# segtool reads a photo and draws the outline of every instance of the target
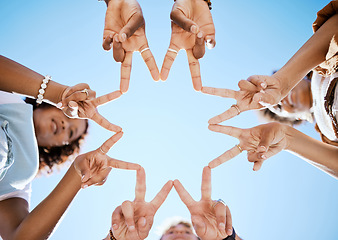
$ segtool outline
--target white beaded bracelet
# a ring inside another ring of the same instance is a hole
[[[37,104],[41,104],[44,96],[45,90],[47,87],[48,82],[51,80],[51,76],[47,75],[46,75],[42,82],[41,87],[39,90],[39,94],[37,96],[37,101],[36,99]]]

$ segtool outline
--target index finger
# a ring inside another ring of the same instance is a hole
[[[128,91],[129,85],[131,72],[132,62],[132,58],[133,52],[128,51],[128,52],[125,53],[125,57],[121,65],[121,77],[120,90],[124,93]]]
[[[117,133],[122,131],[122,128],[116,125],[111,123],[105,118],[97,112],[96,112],[92,115],[91,119],[104,128],[110,131],[117,132]]]
[[[241,153],[241,152],[237,146],[234,146],[234,147],[224,153],[215,159],[210,162],[209,162],[208,166],[211,168],[214,168],[233,158]]]
[[[118,169],[131,170],[138,170],[140,169],[140,165],[139,164],[127,162],[115,159],[108,157],[108,166],[114,168]]]
[[[191,74],[193,85],[194,89],[197,91],[201,91],[202,87],[201,77],[200,72],[200,66],[199,61],[195,58],[191,49],[187,50],[186,49],[188,59],[189,67]]]
[[[232,118],[238,115],[239,113],[238,109],[238,105],[237,104],[237,108],[232,106],[227,110],[221,114],[216,116],[212,118],[207,122],[210,124],[217,124]]]
[[[236,90],[226,89],[210,87],[203,87],[201,91],[206,94],[218,96],[226,98],[231,98],[235,99]]]
[[[210,200],[211,198],[211,168],[208,166],[207,166],[203,168],[202,178],[201,191],[201,199],[204,200]]]
[[[155,208],[156,212],[159,208],[163,203],[167,197],[173,186],[173,181],[170,180],[164,185],[160,191],[151,202]]]
[[[102,151],[106,154],[115,143],[119,140],[120,140],[123,135],[123,132],[120,132],[115,134],[107,140],[98,148],[99,152],[103,153],[102,152]]]
[[[141,167],[138,171],[137,169],[137,174],[135,190],[135,200],[144,201],[146,192],[146,178],[145,171],[143,167]]]
[[[183,186],[180,181],[176,179],[174,182],[174,186],[179,196],[182,201],[188,208],[189,209],[195,202],[195,201]]]
[[[243,130],[242,129],[230,126],[225,126],[216,124],[212,124],[208,126],[209,130],[216,132],[222,133],[236,138],[239,139],[241,135]]]
[[[120,97],[122,94],[123,93],[119,90],[112,92],[96,98],[92,100],[93,103],[95,107],[105,104]]]
[[[156,81],[158,81],[160,77],[159,69],[158,68],[155,60],[152,53],[148,47],[147,47],[139,52],[141,52],[141,55],[149,70],[153,79]]]
[[[174,45],[170,43],[169,47],[165,56],[163,62],[161,70],[160,75],[161,80],[164,81],[168,78],[169,73],[173,63],[178,53],[179,49]]]

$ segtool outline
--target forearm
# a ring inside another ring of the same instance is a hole
[[[40,74],[14,61],[3,56],[0,56],[0,90],[10,92],[14,92],[36,98],[41,84],[44,77]],[[47,85],[46,91],[44,95],[44,99],[47,99],[53,103],[57,103],[61,101],[61,97],[63,92],[67,86],[57,83],[53,81],[49,81]]]
[[[307,73],[320,64],[326,60],[325,58],[328,51],[329,45],[332,38],[338,31],[338,13],[325,22],[315,33],[296,53],[281,69],[274,74],[281,82],[283,87],[282,91],[283,95],[286,95]]]
[[[318,168],[338,179],[338,147],[333,146],[322,142],[312,138],[297,130],[289,126],[285,126],[286,128],[288,145],[285,150],[288,150],[303,158]]]
[[[62,216],[80,189],[81,185],[81,180],[78,174],[77,174],[73,165],[71,166],[65,175],[60,182],[52,192],[25,218],[17,229],[12,240],[21,240],[23,239],[28,240],[32,240],[47,239]]]

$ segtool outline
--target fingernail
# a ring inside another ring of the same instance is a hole
[[[56,107],[60,109],[61,109],[62,105],[62,103],[60,102],[56,104]]]
[[[192,33],[197,33],[197,26],[196,25],[192,25],[190,30],[191,30]]]
[[[145,226],[146,224],[146,219],[142,219],[141,222],[141,226]]]
[[[127,37],[125,33],[122,33],[121,38],[122,42],[124,42],[125,41]]]
[[[202,38],[203,36],[202,32],[199,32],[197,35],[198,38]]]
[[[264,82],[262,82],[261,85],[262,88],[266,88],[267,86],[268,85]]]
[[[220,223],[219,226],[219,230],[222,231],[225,229],[225,224],[224,223]]]
[[[112,227],[115,231],[116,230],[118,229],[118,225],[117,224],[113,224]]]
[[[232,235],[232,229],[228,229],[227,232],[228,235]]]
[[[261,155],[262,160],[263,159],[266,159],[266,156],[265,155]]]
[[[118,35],[117,33],[114,38],[114,41],[119,42]]]
[[[135,227],[134,226],[129,226],[128,228],[130,231],[134,231],[135,229]]]
[[[261,149],[265,152],[267,149],[265,146],[260,146]]]
[[[85,189],[89,186],[87,185],[85,185],[84,184],[83,189]]]

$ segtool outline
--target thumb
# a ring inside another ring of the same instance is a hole
[[[118,35],[119,37],[119,41],[122,42],[126,41],[129,38],[142,26],[146,23],[145,22],[142,13],[138,12],[131,17],[127,23],[120,31]]]

